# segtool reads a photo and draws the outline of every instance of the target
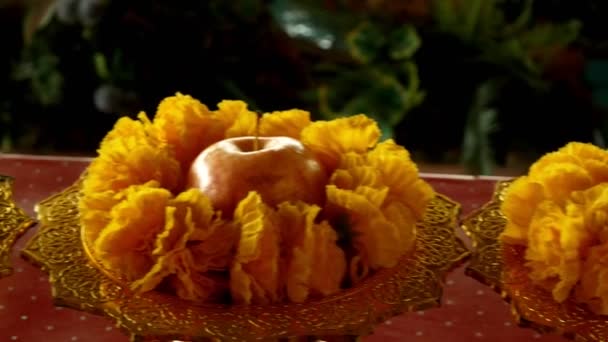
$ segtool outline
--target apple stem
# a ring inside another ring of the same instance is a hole
[[[253,150],[256,151],[260,149],[259,142],[259,128],[260,116],[258,115],[256,115],[256,119],[255,134],[254,139]]]

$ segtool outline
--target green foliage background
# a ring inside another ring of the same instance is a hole
[[[178,91],[191,94],[211,106],[225,98],[245,99],[254,110],[265,111],[297,107],[310,110],[317,120],[366,112],[378,121],[386,138],[391,137],[408,147],[419,161],[462,163],[473,173],[491,174],[496,164],[504,166],[514,154],[531,160],[571,140],[588,141],[603,145],[607,125],[604,114],[608,68],[603,66],[603,42],[607,36],[599,23],[598,2],[583,1],[568,5],[561,1],[505,0],[323,0],[148,1],[72,0],[100,6],[93,16],[67,23],[58,13],[62,0],[49,0],[32,2],[8,1],[0,7],[5,48],[0,105],[0,134],[3,152],[92,154],[102,137],[120,115],[136,115],[140,109],[152,114],[159,100]]]

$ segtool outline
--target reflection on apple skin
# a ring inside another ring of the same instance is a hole
[[[325,187],[328,177],[324,167],[300,141],[287,137],[237,137],[223,140],[208,147],[195,159],[189,170],[187,187],[198,188],[209,197],[216,209],[221,211],[225,217],[231,217],[239,201],[246,197],[250,191],[257,191],[266,204],[273,206],[285,201],[301,201],[322,206],[325,200]]]

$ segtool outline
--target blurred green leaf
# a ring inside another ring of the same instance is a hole
[[[562,24],[551,24],[549,23],[536,25],[529,30],[523,33],[521,37],[522,45],[528,48],[547,47],[553,47],[555,46],[562,47],[566,46],[575,40],[578,36],[582,26],[580,22],[576,20],[572,20]]]
[[[30,44],[33,36],[37,30],[47,25],[49,22],[54,12],[54,7],[57,1],[55,0],[40,0],[29,2],[25,18],[23,24],[23,35],[25,44]]]
[[[32,59],[27,59],[18,64],[13,71],[12,77],[18,81],[25,81],[29,82],[33,93],[41,104],[45,106],[58,104],[62,100],[64,77],[58,69],[59,59],[56,55],[50,53],[42,48],[40,48]]]
[[[421,45],[421,40],[416,30],[413,26],[407,25],[394,30],[391,34],[389,40],[389,55],[392,59],[397,60],[406,59],[411,58],[420,47]]]
[[[110,72],[108,66],[105,56],[101,53],[98,52],[93,55],[93,60],[95,68],[95,70],[97,74],[100,79],[105,81],[109,80],[110,76]]]
[[[419,105],[423,102],[426,95],[420,88],[420,82],[418,70],[417,65],[411,61],[407,61],[403,66],[404,71],[407,76],[408,81],[407,86],[408,97],[407,110],[408,111]],[[400,122],[402,118],[400,118],[397,123]]]
[[[270,13],[274,20],[285,33],[292,38],[299,39],[312,43],[322,50],[335,49],[345,49],[346,45],[344,39],[349,31],[360,21],[361,16],[353,13],[347,13],[331,11],[323,7],[322,2],[309,0],[271,0],[269,7]]]
[[[12,150],[12,148],[13,144],[12,139],[9,134],[3,134],[0,146],[0,151],[2,151],[7,152]]]
[[[346,88],[348,83],[343,79],[338,80],[330,85],[320,89],[321,110],[326,117],[333,118],[337,116],[350,115],[363,113],[375,119],[383,129],[384,138],[391,137],[393,128],[407,113],[410,107],[410,95],[405,86],[391,74],[386,74],[376,69],[371,70],[362,70],[355,74],[347,77],[354,83],[350,83],[351,87]],[[330,99],[328,94],[340,93],[344,95]],[[336,114],[334,107],[338,109]]]
[[[522,10],[516,19],[510,24],[506,24],[502,30],[503,35],[508,36],[516,34],[524,30],[528,26],[532,19],[532,13],[534,1],[532,0],[525,0]]]
[[[456,24],[459,19],[458,14],[460,13],[456,11],[453,1],[433,0],[432,3],[432,8],[433,16],[435,20],[438,30],[444,32],[454,32],[454,30],[457,26]]]
[[[462,159],[463,157],[463,163],[472,174],[491,175],[494,165],[494,156],[490,136],[497,128],[497,122],[498,114],[495,108],[492,108],[492,102],[499,96],[502,85],[502,80],[492,79],[481,84],[476,90],[474,100],[468,115],[464,133]]]
[[[379,54],[381,49],[386,42],[384,35],[380,29],[370,22],[364,22],[359,25],[347,35],[347,43],[349,52],[353,58],[362,63],[367,64],[373,61]]]
[[[462,38],[468,41],[469,40],[473,39],[481,16],[481,12],[484,1],[488,4],[489,0],[469,0],[465,8],[467,11],[465,16],[462,28]]]

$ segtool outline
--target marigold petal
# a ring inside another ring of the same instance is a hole
[[[293,302],[302,302],[308,299],[310,295],[326,296],[338,291],[346,271],[346,262],[344,252],[336,245],[337,234],[329,224],[325,221],[320,224],[313,223],[320,210],[319,207],[299,202],[294,204],[285,202],[280,204],[278,208],[278,214],[281,220],[284,255],[286,260],[284,273],[287,298]]]
[[[258,125],[258,117],[256,113],[248,110],[246,102],[235,100],[223,100],[218,105],[218,109],[214,113],[215,116],[222,121],[225,128],[225,132],[224,137],[227,138],[243,136],[255,136]]]
[[[559,150],[557,151],[548,153],[544,155],[531,165],[530,169],[528,174],[531,178],[536,179],[536,177],[542,176],[544,172],[547,167],[551,167],[556,164],[569,164],[578,165],[579,159],[574,155],[569,154]]]
[[[571,142],[562,147],[557,151],[560,152],[575,156],[578,158],[585,160],[595,160],[599,161],[608,162],[608,152],[605,150],[592,144],[587,143],[575,142]]]
[[[100,233],[109,223],[111,219],[110,213],[112,208],[124,199],[125,190],[117,192],[109,190],[104,192],[90,193],[80,198],[79,204],[80,221],[83,227],[83,239],[87,246],[92,246],[94,242],[98,237]],[[152,181],[146,186],[155,187],[159,187],[157,182]]]
[[[592,179],[594,184],[604,182],[608,182],[608,162],[604,161],[588,159],[581,160],[581,165],[585,168],[590,175]]]
[[[580,191],[572,193],[572,201],[584,207],[585,222],[586,230],[595,236],[596,236],[600,244],[608,243],[608,183],[601,183],[591,188],[584,191]]]
[[[129,117],[122,117],[117,120],[112,130],[110,130],[102,140],[99,146],[103,146],[110,141],[127,137],[136,137],[143,140],[150,139],[155,139],[155,137],[150,130],[150,121],[144,112],[141,112],[138,116],[139,120],[134,120]]]
[[[509,186],[503,202],[501,205],[501,211],[505,216],[507,220],[507,224],[501,236],[502,240],[513,243],[525,244],[527,237],[528,227],[538,205],[544,198],[542,185],[530,181],[529,177],[524,176],[517,179]]]
[[[158,181],[163,188],[174,190],[180,185],[181,172],[179,164],[168,150],[158,146],[157,142],[143,132],[134,135],[106,140],[99,149],[99,156],[93,160],[88,169],[87,175],[83,182],[83,192],[85,196],[89,194],[107,191],[117,192],[132,185],[143,184],[151,180]],[[144,129],[142,125],[134,125],[140,129]]]
[[[608,244],[602,244],[590,248],[588,256],[585,262],[584,262],[580,286],[577,290],[576,295],[577,300],[581,302],[586,303],[593,312],[600,315],[608,315]]]
[[[423,180],[419,178],[417,166],[410,158],[406,149],[398,145],[392,140],[387,140],[377,145],[376,148],[369,152],[367,157],[369,164],[378,170],[382,184],[386,186],[390,189],[389,196],[392,200],[396,200],[401,202],[409,207],[419,220],[422,218],[429,202],[435,195],[433,188]]]
[[[549,198],[559,203],[563,203],[573,191],[586,189],[592,185],[592,179],[590,174],[582,167],[578,165],[569,163],[554,163],[546,166],[543,170],[542,174],[536,175],[534,177],[530,176],[533,180],[543,185],[545,197]]]
[[[402,246],[402,253],[404,254],[413,249],[416,241],[416,224],[419,220],[410,208],[402,203],[397,201],[390,202],[383,207],[382,212],[388,220],[396,225],[400,232],[400,238]]]
[[[163,255],[174,249],[185,248],[186,242],[191,239],[194,234],[204,234],[208,232],[215,214],[210,201],[204,194],[197,189],[189,189],[179,194],[176,198],[171,200],[167,208],[165,230],[156,237],[154,255]]]
[[[384,185],[381,180],[380,175],[377,169],[371,166],[357,166],[346,170],[338,169],[333,173],[330,180],[330,184],[334,184],[343,189],[354,189],[358,186],[365,186],[375,188],[383,187]]]
[[[527,266],[531,268],[530,276],[533,282],[551,284],[553,297],[560,302],[564,301],[569,295],[571,290],[579,280],[582,263],[580,252],[589,236],[584,227],[583,214],[578,206],[571,204],[565,211],[553,202],[549,201],[541,202],[529,226],[529,243],[526,252]]]
[[[220,262],[224,269],[229,265],[227,260],[232,258],[233,249],[238,237],[236,230],[218,220],[214,220],[215,214],[208,198],[196,189],[189,189],[170,201],[165,209],[165,226],[163,231],[156,236],[155,248],[151,254],[156,260],[154,265],[146,275],[131,284],[131,288],[142,293],[154,289],[164,280],[169,277],[171,283],[181,298],[196,301],[204,301],[218,296],[220,289],[216,284],[215,280],[209,278],[206,272],[216,270],[211,267],[217,267]],[[230,239],[226,241],[218,241],[218,237]],[[190,242],[195,239],[195,243]]]
[[[324,297],[336,293],[340,290],[342,282],[346,273],[347,265],[344,251],[337,245],[338,236],[335,230],[325,221],[312,226],[307,229],[307,239],[312,240],[311,244],[312,256],[310,260],[310,268],[314,267],[310,277],[310,290],[312,295],[317,294]]]
[[[235,223],[241,227],[241,235],[231,272],[231,291],[233,299],[238,303],[250,304],[255,303],[262,304],[278,301],[279,277],[280,233],[278,229],[277,220],[273,211],[264,204],[260,195],[251,191],[238,205],[234,215]]]
[[[213,115],[205,105],[188,95],[178,93],[174,96],[168,97],[162,100],[157,109],[153,124],[159,137],[163,142],[167,143],[181,164],[183,169],[187,169],[196,156],[207,147],[223,138],[225,128],[222,121]]]
[[[228,269],[234,257],[236,247],[239,240],[240,231],[237,226],[228,222],[215,221],[208,231],[207,236],[203,239],[196,239],[197,231],[193,235],[192,240],[188,243],[192,246],[189,247],[195,261],[197,270],[202,271],[210,270],[213,271],[222,271]]]
[[[127,189],[125,199],[112,208],[110,215],[111,219],[108,225],[103,229],[94,243],[93,252],[97,259],[107,268],[125,277],[129,280],[135,280],[141,278],[153,266],[152,253],[154,237],[163,229],[165,221],[165,208],[171,196],[170,192],[165,189],[155,188],[147,186],[132,186]]]
[[[311,150],[326,167],[331,172],[338,167],[342,155],[348,152],[366,153],[370,148],[375,146],[381,134],[381,132],[375,121],[363,115],[357,115],[349,117],[341,118],[329,121],[318,121],[311,124],[302,130],[301,135],[301,140],[304,145]]]
[[[300,139],[300,135],[302,130],[311,123],[310,118],[310,114],[309,112],[297,109],[291,109],[293,110],[279,111],[264,114],[260,119],[259,126],[259,136],[287,136],[296,139]]]
[[[189,273],[186,278],[180,279],[180,277],[174,275],[169,277],[169,282],[178,297],[189,300],[208,303],[210,302],[225,303],[225,299],[228,295],[227,290],[229,287],[227,276],[223,274],[205,273]]]
[[[348,214],[349,220],[349,225],[355,248],[361,257],[363,263],[372,269],[376,269],[382,267],[394,267],[398,260],[403,254],[405,244],[402,243],[400,229],[392,222],[388,221],[381,211],[378,205],[374,205],[365,195],[349,190],[340,189],[332,185],[327,185],[327,199],[329,204],[343,209]]]
[[[346,170],[357,167],[362,166],[367,166],[368,162],[365,154],[358,153],[354,152],[347,152],[341,156],[339,167],[341,169],[346,169]]]

